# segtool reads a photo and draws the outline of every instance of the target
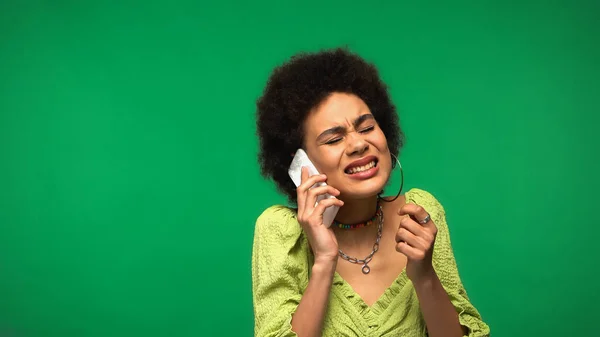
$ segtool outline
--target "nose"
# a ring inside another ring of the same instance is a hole
[[[347,135],[347,149],[346,151],[348,156],[355,155],[359,155],[365,153],[369,148],[369,144],[357,133],[352,132]]]

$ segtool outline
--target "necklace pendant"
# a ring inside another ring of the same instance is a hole
[[[363,264],[362,270],[363,274],[369,274],[370,272],[370,268],[366,263],[364,266]]]

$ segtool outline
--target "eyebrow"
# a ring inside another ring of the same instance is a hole
[[[335,127],[328,129],[323,132],[317,137],[317,141],[320,141],[330,135],[341,133],[345,131],[345,127],[341,126],[335,126]],[[357,127],[365,121],[365,120],[374,119],[374,116],[371,114],[363,114],[354,120],[353,124],[355,128],[359,128]]]

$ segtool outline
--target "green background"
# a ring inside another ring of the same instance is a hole
[[[592,336],[598,315],[598,223],[597,212],[600,89],[599,6],[598,1],[371,1],[253,1],[204,4],[200,1],[1,1],[0,10],[0,336],[249,336],[253,334],[250,260],[254,221],[264,208],[286,200],[259,176],[254,120],[255,103],[271,69],[297,51],[346,45],[378,65],[397,106],[408,141],[401,157],[405,170],[406,188],[417,187],[430,191],[445,205],[460,273],[472,300],[496,336]],[[399,185],[395,175],[390,194]]]

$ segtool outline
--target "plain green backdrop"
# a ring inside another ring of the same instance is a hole
[[[433,193],[445,206],[461,276],[471,298],[496,336],[592,336],[598,320],[598,199],[600,85],[599,6],[598,1],[306,1],[214,2],[173,1],[1,1],[0,9],[0,336],[24,337],[189,336],[251,336],[253,332],[250,259],[255,218],[267,207],[286,200],[259,174],[254,119],[255,103],[272,68],[297,52],[345,45],[377,64],[396,104],[407,139],[401,158],[405,171],[405,188],[420,187]],[[392,194],[399,185],[397,174],[389,187]]]

